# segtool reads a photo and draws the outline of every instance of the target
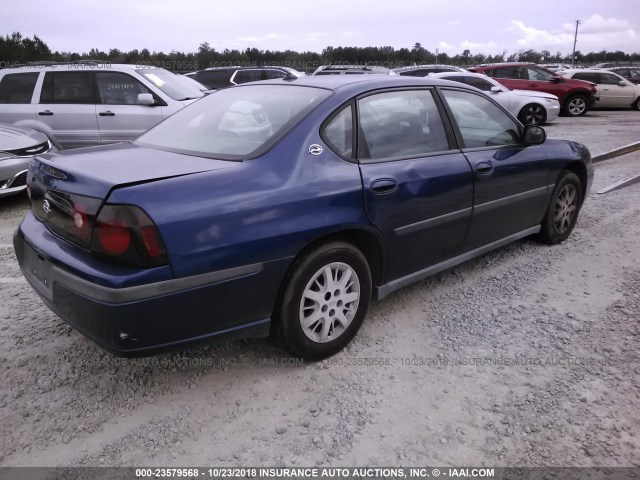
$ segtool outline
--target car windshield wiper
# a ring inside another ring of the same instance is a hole
[[[179,100],[180,101],[184,101],[189,100],[203,98],[201,97],[186,97]]]

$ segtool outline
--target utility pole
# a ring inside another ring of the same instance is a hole
[[[574,65],[574,61],[576,48],[577,39],[578,27],[580,23],[580,19],[575,21],[576,25],[574,39],[573,49],[571,61],[571,67],[575,66]]]

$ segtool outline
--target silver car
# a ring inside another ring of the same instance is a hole
[[[200,90],[184,82],[176,75],[164,69],[145,66],[88,62],[76,63],[36,65],[0,70],[0,121],[34,129],[43,133],[59,148],[71,148],[113,143],[132,140],[166,118],[204,95]]]
[[[525,125],[538,125],[555,120],[559,115],[561,107],[557,96],[544,92],[528,90],[512,90],[501,84],[492,78],[482,74],[467,72],[444,72],[431,74],[428,77],[437,78],[459,82],[478,88],[499,103]]]
[[[52,150],[52,145],[45,135],[34,130],[6,124],[0,124],[0,198],[19,193],[26,188],[27,171],[32,155],[46,153]]]

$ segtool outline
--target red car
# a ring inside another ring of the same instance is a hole
[[[497,63],[499,64],[483,65],[468,69],[473,72],[482,73],[493,78],[510,89],[533,90],[549,93],[557,96],[562,107],[562,113],[567,116],[581,116],[595,106],[597,89],[595,85],[589,82],[564,78],[551,71],[534,64],[512,63]]]

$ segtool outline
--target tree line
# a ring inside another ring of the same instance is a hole
[[[260,50],[256,48],[217,50],[204,41],[195,52],[172,51],[168,53],[153,51],[147,49],[124,51],[114,48],[107,52],[93,48],[87,53],[53,51],[38,36],[26,37],[17,32],[0,36],[0,69],[40,61],[64,62],[86,60],[160,66],[176,71],[190,71],[209,67],[239,65],[277,65],[290,66],[299,70],[310,71],[321,65],[333,63],[378,65],[392,68],[417,64],[441,63],[463,66],[510,61],[542,63],[571,63],[571,54],[564,54],[559,51],[553,54],[547,50],[537,51],[532,49],[520,50],[510,53],[506,50],[496,55],[486,55],[482,53],[472,53],[468,48],[456,55],[433,52],[416,43],[410,48],[395,48],[390,46],[374,47],[325,47],[321,53],[308,51],[300,52],[289,50]],[[626,53],[622,51],[603,51],[583,54],[579,51],[575,52],[574,64],[590,65],[604,62],[611,63],[640,63],[640,53]]]

